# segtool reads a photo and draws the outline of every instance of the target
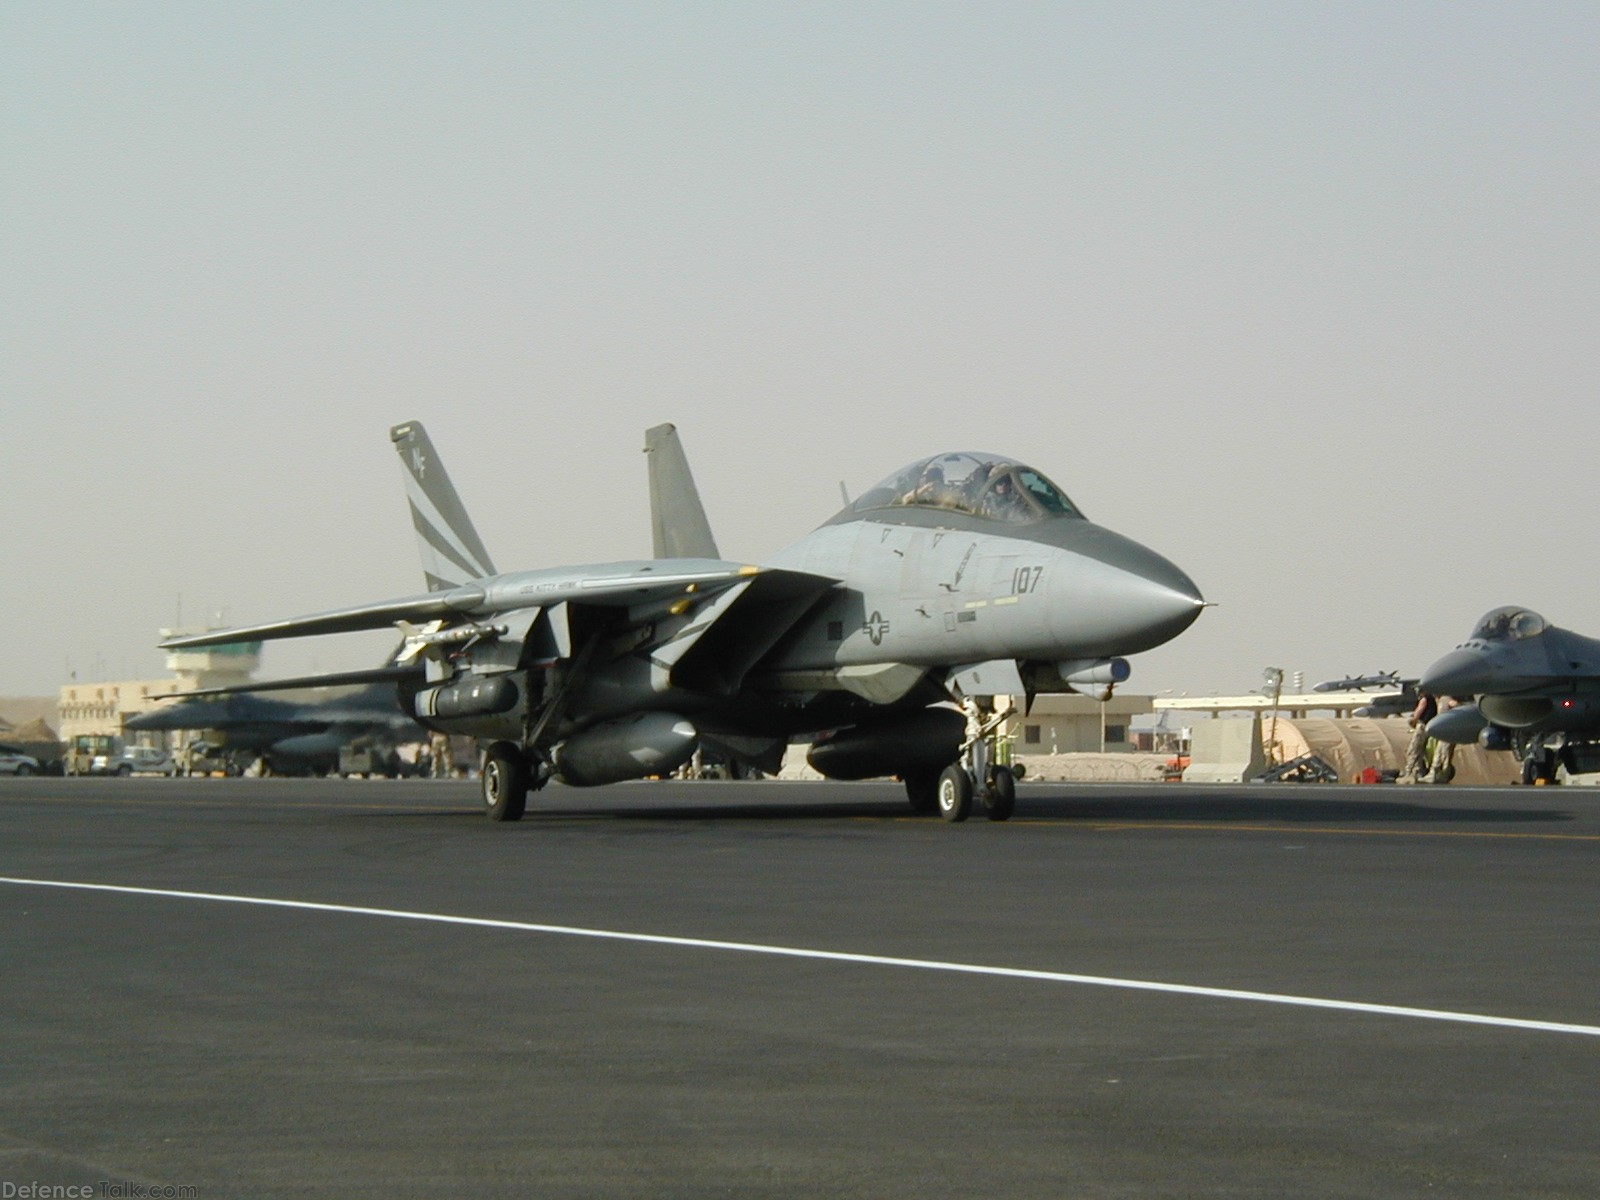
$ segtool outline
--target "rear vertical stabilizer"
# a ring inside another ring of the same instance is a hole
[[[647,454],[654,557],[659,558],[693,558],[720,559],[719,553],[684,451],[673,424],[663,424],[647,430],[645,450]]]
[[[445,590],[497,573],[493,564],[421,422],[411,421],[393,427],[389,433],[400,457],[407,497],[429,591]]]

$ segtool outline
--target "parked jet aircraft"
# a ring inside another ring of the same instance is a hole
[[[232,763],[242,766],[259,756],[272,772],[287,774],[322,773],[338,769],[342,749],[359,743],[390,754],[397,745],[422,740],[426,735],[417,721],[398,708],[396,689],[393,683],[378,683],[346,696],[312,702],[300,702],[249,695],[220,695],[215,692],[179,693],[172,701],[126,720],[124,728],[137,731],[214,731],[222,735],[221,748]]]
[[[975,789],[993,820],[1011,813],[1014,780],[1002,766],[975,778],[958,761],[968,747],[964,715],[950,704],[961,679],[982,679],[986,694],[1079,690],[1102,696],[1129,674],[1124,656],[1163,644],[1193,623],[1205,604],[1189,576],[1155,552],[1092,522],[1042,473],[1007,456],[955,452],[921,460],[891,475],[810,534],[759,565],[726,561],[719,555],[674,429],[663,425],[647,433],[656,559],[497,574],[422,425],[413,421],[390,430],[399,454],[430,592],[167,642],[169,648],[399,626],[406,638],[392,668],[340,678],[398,678],[404,707],[432,729],[475,736],[483,747],[482,794],[491,819],[517,820],[530,793],[553,779],[583,787],[667,773],[688,760],[701,743],[774,772],[790,739],[813,738],[810,764],[832,779],[900,775],[913,807],[959,821],[969,814]]]
[[[1438,696],[1476,697],[1474,702],[1443,712],[1428,725],[1429,735],[1458,744],[1480,741],[1490,749],[1515,749],[1523,759],[1523,782],[1554,782],[1558,768],[1565,766],[1569,773],[1600,771],[1600,642],[1549,624],[1541,616],[1527,609],[1511,606],[1493,609],[1480,620],[1467,641],[1426,668],[1419,686]]]

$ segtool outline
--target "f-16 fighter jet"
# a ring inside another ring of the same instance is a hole
[[[283,774],[326,773],[339,769],[341,750],[358,745],[373,748],[386,760],[392,760],[395,746],[426,738],[416,720],[397,708],[394,685],[377,683],[352,694],[311,702],[299,702],[248,695],[177,694],[168,702],[125,721],[125,730],[202,732],[220,739],[219,747],[233,771],[259,757],[270,772]]]
[[[390,431],[401,460],[429,592],[165,642],[169,649],[397,626],[405,639],[391,667],[337,676],[333,681],[396,679],[405,710],[432,729],[480,739],[484,806],[495,821],[520,820],[530,795],[553,780],[584,787],[664,774],[685,763],[702,744],[743,763],[775,772],[790,741],[812,741],[809,763],[831,778],[901,777],[913,808],[962,821],[976,798],[994,820],[1010,816],[1015,794],[1011,772],[972,753],[966,715],[951,703],[961,679],[982,678],[986,695],[1078,690],[1103,697],[1130,672],[1124,656],[1159,646],[1189,627],[1206,603],[1187,574],[1150,549],[1094,523],[1044,473],[1008,455],[964,452],[937,455],[896,471],[805,537],[761,563],[726,562],[719,555],[676,431],[663,425],[648,432],[655,559],[497,573],[421,423],[407,422]]]
[[[1524,783],[1554,782],[1561,766],[1572,774],[1600,770],[1600,642],[1549,624],[1537,613],[1514,605],[1489,611],[1474,628],[1468,640],[1426,668],[1419,687],[1435,695],[1475,699],[1442,713],[1427,725],[1430,736],[1458,744],[1479,741],[1489,749],[1514,749],[1522,759]]]

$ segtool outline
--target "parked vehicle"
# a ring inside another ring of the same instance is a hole
[[[91,760],[89,774],[103,775],[130,776],[136,774],[155,774],[171,776],[176,774],[176,764],[169,753],[159,748],[140,746],[127,746],[119,754],[98,754]]]
[[[0,774],[9,774],[23,776],[40,774],[41,762],[36,758],[12,747],[0,746]]]
[[[119,740],[109,735],[77,735],[71,739],[63,759],[63,772],[69,776],[88,775],[97,756],[105,756],[119,754],[121,747]]]
[[[239,776],[248,765],[250,756],[244,756],[231,752],[224,743],[197,738],[187,742],[179,748],[176,757],[177,774],[188,776],[205,776],[220,774],[231,777]]]

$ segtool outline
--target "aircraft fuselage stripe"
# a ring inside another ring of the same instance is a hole
[[[335,913],[451,925],[794,958],[1068,984],[1261,1003],[1575,1035],[1600,1036],[1598,1026],[1200,986],[1037,970],[639,933],[316,902],[69,881],[0,877],[0,884],[226,903],[295,910]]]

